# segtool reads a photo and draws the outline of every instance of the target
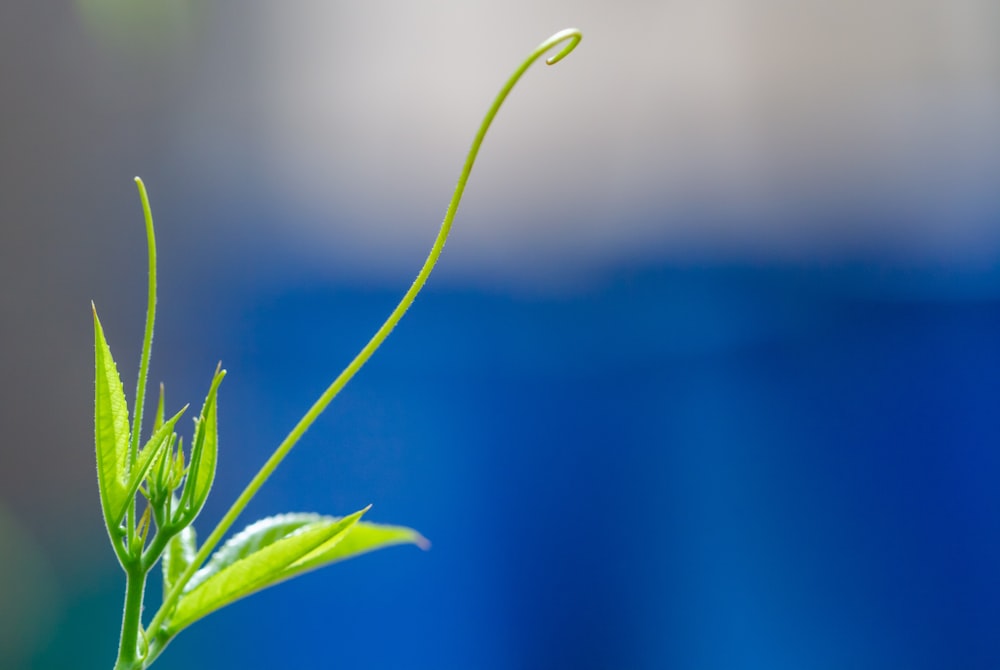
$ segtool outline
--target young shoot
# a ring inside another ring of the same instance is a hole
[[[361,520],[370,506],[340,518],[309,513],[281,514],[258,520],[218,545],[251,500],[316,419],[392,332],[425,284],[444,247],[480,147],[495,116],[515,84],[532,64],[558,47],[562,47],[545,62],[554,65],[572,51],[583,38],[579,30],[566,29],[543,41],[513,73],[499,92],[476,133],[436,238],[412,285],[378,331],[300,419],[199,546],[193,526],[214,482],[218,455],[218,393],[226,372],[219,366],[213,374],[185,451],[184,441],[175,431],[188,406],[167,417],[162,384],[149,439],[140,440],[157,300],[157,261],[154,228],[147,191],[142,181],[136,177],[145,223],[148,251],[148,303],[136,391],[131,416],[121,380],[95,307],[93,311],[95,338],[95,442],[101,508],[112,547],[125,573],[125,601],[115,670],[141,670],[149,667],[178,633],[205,616],[241,598],[297,575],[374,550],[403,543],[426,548],[429,543],[416,531],[407,527],[376,524]],[[144,626],[142,616],[148,576],[160,562],[164,585],[161,605]]]

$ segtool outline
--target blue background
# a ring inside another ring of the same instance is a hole
[[[635,668],[687,667],[764,668],[994,667],[1000,658],[1000,584],[999,415],[1000,378],[1000,299],[940,286],[920,292],[885,289],[900,280],[858,269],[658,268],[616,272],[584,293],[546,299],[471,291],[429,290],[386,345],[310,432],[247,515],[297,509],[343,513],[374,502],[370,519],[411,524],[432,539],[432,550],[392,549],[310,575],[233,606],[182,634],[160,662],[163,667],[293,667],[318,663],[320,667]],[[223,449],[219,480],[205,516],[214,519],[320,388],[393,304],[396,294],[309,283],[219,287],[195,306],[199,336],[163,318],[159,359],[206,359],[222,348],[228,370],[221,406]],[[91,615],[64,621],[56,636],[76,636],[96,656],[116,623],[117,601],[111,584],[98,603],[76,603]],[[67,667],[63,646],[42,651],[35,667]]]

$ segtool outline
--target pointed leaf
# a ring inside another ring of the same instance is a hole
[[[147,504],[143,513],[136,527],[136,533],[133,539],[132,551],[137,554],[141,552],[146,543],[151,522],[151,507]]]
[[[165,447],[160,450],[150,466],[146,481],[151,494],[160,504],[173,492],[173,488],[169,486],[171,479],[170,472],[173,465],[173,454],[177,439],[176,433],[171,433],[167,438]]]
[[[128,498],[125,481],[127,475],[129,443],[129,421],[127,405],[119,375],[95,308],[93,312],[95,332],[95,439],[99,487],[104,517],[110,534],[123,518]]]
[[[193,521],[204,504],[213,483],[216,470],[218,442],[217,407],[217,391],[226,371],[217,369],[199,417],[196,421],[195,435],[192,441],[191,458],[187,479],[181,499],[182,506],[186,509],[185,518],[188,522]]]
[[[176,453],[176,459],[171,463],[172,470],[170,474],[171,480],[171,484],[170,488],[172,492],[181,486],[185,473],[185,459],[183,449],[183,437],[177,438]]]
[[[359,521],[348,532],[331,540],[287,568],[284,577],[290,577],[375,550],[401,544],[413,544],[425,550],[431,545],[420,533],[408,527],[377,524]]]
[[[338,535],[348,530],[368,508],[339,520],[324,519],[307,524],[225,567],[206,579],[193,589],[182,595],[168,625],[171,635],[210,613],[241,598],[286,579],[284,572],[287,567]]]
[[[177,580],[193,561],[196,555],[196,534],[193,526],[186,526],[168,542],[167,546],[162,558],[163,586],[164,598],[171,591]]]
[[[290,513],[263,518],[250,525],[232,537],[214,553],[206,565],[195,574],[184,588],[185,593],[191,591],[210,577],[232,564],[312,523],[338,520],[331,517],[326,517],[312,513]]]
[[[124,490],[125,496],[120,509],[116,511],[121,519],[124,515],[128,504],[145,478],[147,472],[157,456],[161,454],[169,442],[175,425],[179,418],[186,411],[187,405],[157,430],[140,452],[136,466],[130,476],[128,485]]]
[[[156,412],[154,418],[154,423],[152,429],[154,433],[163,425],[165,414],[164,410],[165,400],[165,388],[163,383],[161,383],[159,389],[160,389],[158,402]]]
[[[167,440],[166,448],[157,455],[150,466],[152,473],[148,478],[149,490],[155,490],[159,500],[168,492],[164,484],[167,480],[166,473],[172,458],[174,444],[177,437],[173,432]],[[163,425],[165,418],[165,385],[161,382],[159,388],[159,396],[152,429],[155,435]]]

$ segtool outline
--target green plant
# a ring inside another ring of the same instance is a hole
[[[378,331],[297,423],[198,548],[193,523],[201,510],[214,480],[218,452],[217,395],[226,371],[217,367],[195,425],[187,457],[175,428],[188,406],[167,418],[162,384],[150,438],[140,447],[157,293],[157,261],[153,221],[145,185],[136,177],[145,221],[149,263],[148,304],[131,425],[124,389],[94,307],[96,388],[95,409],[95,437],[101,505],[111,544],[126,576],[125,599],[116,670],[135,670],[149,667],[178,632],[204,616],[247,595],[303,573],[377,548],[408,543],[426,547],[426,540],[413,529],[368,523],[360,520],[368,507],[341,518],[307,514],[282,514],[257,521],[215,549],[252,498],[319,415],[393,330],[422,288],[439,257],[448,236],[477,153],[491,123],[512,88],[531,65],[556,46],[565,45],[545,62],[553,65],[572,51],[583,37],[578,30],[570,29],[557,33],[539,45],[508,79],[486,114],[473,141],[439,231],[428,256],[408,291]],[[147,626],[141,620],[148,575],[158,561],[163,573],[163,601]]]

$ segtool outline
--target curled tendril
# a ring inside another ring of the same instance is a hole
[[[539,58],[564,42],[568,42],[558,53],[546,60],[547,65],[558,63],[577,47],[583,35],[578,29],[567,29],[556,33],[540,44],[515,71],[500,90],[482,122],[471,146],[437,236],[427,257],[410,288],[377,332],[306,413],[247,486],[209,536],[185,572],[177,581],[150,625],[150,631],[161,637],[154,641],[154,655],[159,653],[171,635],[166,629],[171,612],[185,586],[195,571],[199,568],[259,489],[306,431],[334,398],[367,361],[392,331],[412,304],[435,266],[448,237],[469,176],[484,138],[497,113],[510,92],[523,75]]]
[[[564,58],[573,51],[582,39],[582,34],[579,30],[571,28],[558,32],[541,44],[539,48],[542,54],[563,41],[569,40],[570,42],[557,54],[545,60],[547,65],[554,65]]]
[[[424,263],[410,288],[384,323],[367,344],[316,403],[303,420],[308,422],[303,430],[311,423],[339,391],[363,365],[391,332],[411,305],[435,266],[449,235],[469,177],[484,138],[496,115],[510,92],[526,71],[543,55],[564,42],[568,42],[558,53],[546,60],[547,65],[555,65],[573,51],[582,39],[582,32],[574,27],[556,33],[541,43],[522,63],[509,78],[497,95],[482,121],[470,148],[437,236]]]

